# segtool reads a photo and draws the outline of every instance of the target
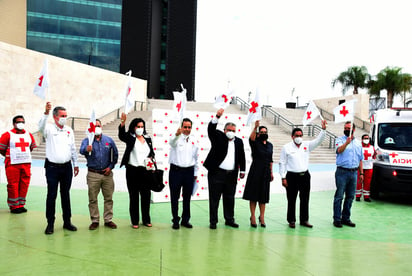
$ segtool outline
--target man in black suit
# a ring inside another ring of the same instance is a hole
[[[234,214],[235,196],[238,173],[240,169],[240,178],[244,179],[245,173],[245,155],[243,141],[239,138],[235,137],[236,127],[235,123],[225,123],[224,132],[217,130],[218,119],[222,116],[224,109],[219,109],[215,117],[211,121],[208,126],[208,133],[211,144],[211,149],[204,163],[204,165],[208,171],[209,201],[210,229],[215,229],[218,221],[218,210],[220,197],[223,195],[223,207],[224,211],[225,225],[237,228],[240,226],[234,221]]]

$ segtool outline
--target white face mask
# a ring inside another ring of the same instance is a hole
[[[58,121],[58,123],[60,126],[64,126],[66,123],[67,118],[65,117],[60,117]]]
[[[370,140],[368,139],[364,139],[363,142],[365,144],[369,144]]]
[[[95,127],[95,135],[98,136],[102,134],[102,128],[100,127]]]
[[[302,137],[295,137],[294,140],[295,143],[299,145],[301,144],[303,140]]]
[[[136,135],[139,136],[143,135],[144,129],[145,128],[137,128],[135,131]]]
[[[230,140],[234,138],[235,137],[235,133],[231,131],[227,131],[226,134],[227,138]]]
[[[20,123],[16,123],[16,128],[19,130],[24,130],[25,124],[21,122]]]

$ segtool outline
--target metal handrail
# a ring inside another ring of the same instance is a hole
[[[295,124],[290,121],[282,115],[274,110],[269,106],[262,106],[262,117],[268,117],[266,113],[270,113],[273,117],[273,124],[278,125],[286,130],[291,132],[294,128],[298,127],[302,127],[304,125]],[[308,136],[315,136],[320,132],[321,128],[320,126],[310,124],[306,126],[308,131]],[[236,104],[240,103],[241,109],[242,111],[249,108],[250,104],[238,97],[234,96],[231,103]],[[326,136],[329,141],[329,148],[334,148],[337,136],[330,132],[326,130]]]

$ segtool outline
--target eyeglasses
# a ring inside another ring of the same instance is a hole
[[[191,129],[193,127],[189,126],[183,126],[184,129]]]

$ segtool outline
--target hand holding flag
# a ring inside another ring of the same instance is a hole
[[[44,100],[45,100],[46,96],[46,90],[49,86],[48,64],[48,63],[47,59],[45,59],[44,62],[43,66],[40,73],[35,85],[33,92],[34,94]]]
[[[183,86],[181,83],[182,92],[174,91],[173,93],[174,99],[173,108],[174,118],[182,122],[186,107],[186,102],[187,100],[186,95],[187,91]]]
[[[319,116],[323,119],[318,109],[314,103],[313,101],[309,101],[309,103],[305,112],[302,120],[303,126],[305,126],[314,120]]]
[[[91,146],[94,140],[95,135],[95,131],[96,119],[95,111],[93,108],[90,118],[88,128],[86,132],[88,139],[88,145]],[[92,152],[89,152],[89,156],[91,153]]]
[[[335,123],[350,121],[353,121],[354,117],[355,109],[355,104],[356,100],[355,99],[353,100],[347,101],[336,107],[335,107],[333,111],[335,119]]]
[[[261,105],[259,92],[257,89],[254,100],[250,103],[251,107],[249,109],[248,114],[247,121],[246,125],[249,125],[254,122],[258,120],[262,119],[261,112]]]

